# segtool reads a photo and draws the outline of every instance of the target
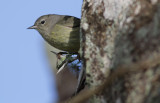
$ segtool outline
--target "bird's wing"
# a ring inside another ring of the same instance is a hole
[[[65,26],[72,28],[79,27],[80,25],[80,19],[72,16],[65,16],[58,22],[57,23],[57,24]]]

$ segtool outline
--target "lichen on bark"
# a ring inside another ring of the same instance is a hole
[[[81,29],[82,39],[82,43],[81,48],[83,52],[83,57],[85,62],[86,74],[86,81],[89,88],[95,86],[100,85],[111,72],[111,70],[115,70],[120,65],[127,65],[131,63],[135,63],[148,58],[154,53],[159,53],[160,43],[160,0],[98,0],[84,0],[82,10]],[[160,69],[158,65],[148,68],[129,74],[124,75],[122,78],[118,78],[112,83],[111,87],[107,88],[100,94],[93,97],[90,101],[99,101],[99,103],[104,102],[112,103],[116,102],[121,103],[156,103],[160,102],[159,97],[158,89],[160,89],[159,77],[160,77]]]

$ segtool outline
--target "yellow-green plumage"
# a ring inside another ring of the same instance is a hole
[[[54,47],[61,50],[71,52],[78,52],[78,51],[80,47],[80,33],[79,35],[80,27],[80,19],[76,18],[76,17],[60,15],[56,15],[52,14],[53,15],[45,15],[38,18],[34,25],[35,26],[30,27],[30,29],[34,29],[38,30],[38,31],[47,42]]]
[[[62,25],[56,24],[53,29],[50,35],[51,39],[52,38],[49,43],[53,45],[55,47],[61,50],[72,52],[77,52],[79,49],[80,45],[79,41],[80,41],[79,35],[76,34],[79,34],[79,27],[71,28],[72,27],[67,27]]]

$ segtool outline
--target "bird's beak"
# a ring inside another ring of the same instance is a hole
[[[26,28],[29,29],[37,29],[37,26],[33,25],[33,26]]]

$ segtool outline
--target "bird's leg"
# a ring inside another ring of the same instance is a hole
[[[56,73],[59,73],[62,69],[63,71],[64,66],[65,66],[71,63],[71,65],[73,61],[78,60],[79,60],[79,61],[76,65],[75,63],[76,66],[79,62],[81,65],[83,64],[81,60],[80,61],[80,56],[79,53],[75,53],[61,52],[57,53],[53,51],[50,51],[56,55],[58,60],[56,61],[60,60],[61,62],[58,66],[58,62],[57,61],[57,66],[58,72]],[[77,76],[78,80],[77,87],[74,95],[76,95],[79,91],[83,89],[85,85],[85,71],[83,67],[81,69],[79,69],[75,67],[71,67],[72,69],[76,69],[76,71],[77,69],[76,74],[78,73],[78,78]],[[80,70],[80,73],[79,71]]]
[[[66,54],[68,54],[68,52],[59,52],[57,53],[53,51],[50,52],[54,53],[57,57],[59,59],[61,59],[61,55]]]
[[[64,53],[66,55],[69,53],[67,52],[57,52],[59,53],[52,51],[50,52],[54,53],[57,57],[57,61],[56,66],[58,70],[61,68],[66,61],[66,57],[64,57]],[[60,63],[61,64],[58,63],[59,61]]]
[[[73,53],[69,52],[71,53],[65,52],[57,52],[59,53],[52,51],[50,52],[54,53],[57,57],[57,69],[59,70],[66,62],[66,60],[69,64],[70,63],[77,59],[78,56],[78,53],[74,52],[76,53]],[[73,55],[77,55],[76,57],[73,57]],[[61,63],[58,63],[59,62]]]

